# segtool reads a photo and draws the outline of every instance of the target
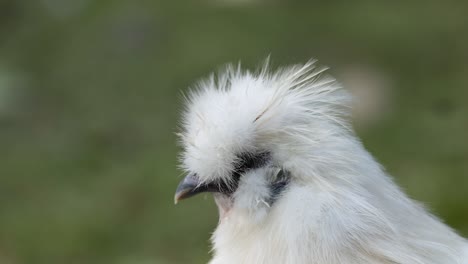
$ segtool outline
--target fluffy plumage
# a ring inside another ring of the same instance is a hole
[[[230,67],[216,77],[200,82],[195,90],[189,95],[186,110],[183,116],[183,130],[180,136],[184,150],[181,157],[182,168],[188,172],[197,183],[189,191],[185,185],[178,189],[177,199],[190,192],[212,191],[220,211],[220,222],[212,238],[214,254],[211,264],[263,263],[267,264],[284,263],[300,264],[305,263],[329,264],[358,263],[447,264],[468,263],[468,243],[417,203],[406,196],[392,181],[357,139],[347,120],[349,97],[334,79],[323,74],[324,68],[317,68],[312,61],[270,73],[267,64],[257,74]],[[268,159],[259,162],[255,159],[261,153],[268,153]]]

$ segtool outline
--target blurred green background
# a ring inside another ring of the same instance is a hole
[[[182,102],[180,94],[198,80],[226,63],[241,61],[246,68],[253,69],[270,53],[274,66],[304,62],[311,58],[319,59],[356,97],[354,125],[365,145],[413,198],[421,201],[463,235],[468,234],[468,1],[257,1],[247,0],[161,1],[118,0],[114,1],[68,0],[0,1],[0,264],[106,263],[129,264],[166,263],[206,263],[209,258],[209,237],[217,222],[217,212],[211,197],[203,195],[174,206],[173,193],[182,173],[177,170],[177,148],[175,134]]]

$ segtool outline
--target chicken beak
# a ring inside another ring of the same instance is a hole
[[[184,178],[179,184],[176,190],[174,200],[175,204],[176,204],[181,200],[191,197],[199,193],[207,191],[204,187],[200,182],[196,174],[190,174]]]
[[[174,199],[175,204],[184,199],[189,198],[197,194],[205,192],[218,193],[222,193],[227,195],[232,194],[233,190],[237,189],[237,180],[230,184],[230,185],[222,181],[202,182],[199,178],[197,174],[191,173],[182,180],[177,187]]]

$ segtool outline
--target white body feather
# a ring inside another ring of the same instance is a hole
[[[358,140],[343,117],[347,112],[347,95],[333,79],[321,76],[322,70],[316,69],[312,62],[268,74],[266,65],[258,74],[229,69],[216,80],[212,78],[200,84],[198,90],[191,95],[184,119],[184,132],[181,136],[184,147],[182,166],[188,171],[197,173],[203,181],[221,179],[228,182],[237,153],[268,149],[272,154],[272,163],[290,172],[292,181],[273,205],[268,204],[269,191],[267,187],[271,173],[265,168],[256,169],[242,176],[238,187],[231,199],[214,195],[220,209],[220,223],[212,237],[214,254],[211,264],[263,263],[268,264],[282,263],[341,264],[345,263],[458,264],[468,263],[468,245],[466,241],[417,203],[408,198],[391,180]]]

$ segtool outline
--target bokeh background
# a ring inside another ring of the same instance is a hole
[[[210,195],[203,195],[174,206],[173,193],[182,174],[177,169],[176,131],[182,100],[181,94],[196,81],[227,63],[241,61],[247,69],[253,69],[269,54],[274,66],[303,62],[315,57],[356,96],[353,123],[364,144],[412,197],[425,203],[431,210],[464,235],[468,233],[468,1],[276,1],[232,0],[178,1],[103,0],[38,0],[34,1],[0,0],[0,264],[107,263],[125,264],[170,263],[206,263],[209,258],[209,237],[217,222],[217,212]]]

